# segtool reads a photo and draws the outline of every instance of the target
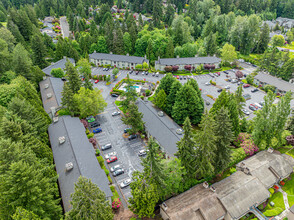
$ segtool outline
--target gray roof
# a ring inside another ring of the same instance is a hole
[[[275,153],[271,153],[267,151],[261,151],[255,155],[237,164],[236,167],[240,168],[243,166],[249,168],[251,175],[257,177],[263,184],[266,188],[270,188],[280,180],[285,178],[289,176],[293,171],[293,160],[294,160],[291,156],[287,155],[282,155]]]
[[[265,73],[258,73],[254,78],[260,81],[260,82],[275,86],[278,90],[285,91],[290,91],[294,92],[294,84],[288,82]]]
[[[53,69],[60,68],[64,70],[65,68],[65,64],[67,59],[69,59],[70,62],[74,64],[75,62],[76,61],[72,58],[64,58],[60,60],[55,63],[54,63],[47,67],[41,70],[46,74],[46,75],[51,76],[51,70]]]
[[[182,128],[174,122],[171,118],[164,113],[163,117],[158,117],[158,112],[161,111],[161,110],[153,106],[151,102],[145,102],[141,100],[138,100],[137,104],[139,109],[139,111],[143,113],[143,120],[145,123],[145,127],[148,132],[156,139],[163,148],[166,153],[170,156],[174,156],[178,149],[176,144],[182,137],[182,135],[178,135],[176,132],[177,128]]]
[[[66,212],[71,209],[70,200],[70,196],[74,191],[74,185],[80,175],[90,179],[105,193],[107,198],[113,196],[108,184],[109,182],[104,171],[100,166],[95,156],[95,152],[93,146],[89,142],[85,133],[85,129],[83,125],[77,117],[65,116],[60,116],[58,122],[49,125],[48,131],[57,172],[60,191],[64,208]],[[73,169],[69,171],[65,171],[65,165],[70,162],[73,162]],[[59,144],[58,138],[64,136],[65,138],[65,143]]]
[[[41,81],[39,83],[43,106],[46,112],[49,113],[51,112],[51,107],[55,107],[56,108],[61,107],[61,99],[62,95],[61,93],[63,89],[64,82],[59,78],[50,77],[46,77],[46,79]],[[51,93],[53,97],[49,98],[47,97],[47,93],[48,94]],[[46,83],[48,86],[48,88],[46,88]]]
[[[166,211],[161,204],[161,212],[165,212],[169,220],[203,220],[205,219],[210,220],[214,220],[221,219],[221,217],[225,216],[226,212],[225,208],[223,206],[220,201],[217,197],[216,193],[212,192],[210,189],[206,188],[201,184],[200,184],[193,187],[187,191],[181,194],[166,201],[165,202],[167,207]]]
[[[213,184],[213,186],[215,189],[218,197],[230,215],[234,219],[238,219],[250,211],[250,207],[258,205],[267,199],[270,195],[270,193],[265,187],[259,180],[259,179],[251,175],[247,175],[241,171],[237,171],[230,176],[217,183]]]
[[[213,57],[197,57],[179,58],[167,58],[161,59],[161,58],[157,61],[155,61],[155,64],[170,65],[185,65],[202,64],[206,64],[217,63],[221,62],[221,59],[217,57],[211,56]]]
[[[149,62],[149,60],[143,57],[132,56],[124,55],[111,54],[101,53],[97,53],[93,52],[95,53],[89,54],[89,58],[95,59],[99,59],[99,60],[103,59],[104,60],[108,60],[120,62],[127,62],[131,63],[142,64],[144,62],[150,63]]]

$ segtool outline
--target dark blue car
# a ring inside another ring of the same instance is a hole
[[[102,132],[102,129],[100,128],[96,128],[98,129],[93,130],[93,133],[98,133]]]

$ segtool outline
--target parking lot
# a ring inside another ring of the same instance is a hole
[[[131,195],[131,191],[129,186],[121,189],[120,185],[124,180],[132,177],[132,173],[136,170],[140,171],[144,170],[141,164],[141,159],[138,155],[138,152],[143,149],[145,145],[143,141],[138,137],[137,139],[130,141],[123,136],[124,129],[128,127],[122,123],[121,119],[121,115],[116,116],[112,116],[112,112],[119,111],[114,103],[115,99],[109,95],[110,89],[113,87],[106,86],[104,82],[99,84],[94,84],[94,87],[97,87],[102,90],[102,94],[104,98],[108,105],[103,113],[96,116],[96,120],[100,123],[100,128],[102,128],[102,132],[94,135],[100,147],[106,144],[111,144],[113,148],[103,151],[100,150],[101,154],[105,159],[105,155],[112,152],[116,152],[118,160],[112,163],[108,164],[105,162],[106,167],[110,170],[110,168],[114,166],[119,164],[124,169],[124,173],[116,177],[114,177],[110,171],[110,175],[117,190],[121,198],[123,204],[126,209],[127,207],[127,201]]]

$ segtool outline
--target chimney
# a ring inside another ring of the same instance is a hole
[[[66,56],[63,56],[64,59],[66,59]]]
[[[110,54],[113,54],[111,51]]]
[[[206,180],[204,183],[203,181],[203,186],[204,188],[208,188],[209,186],[209,185]]]
[[[198,57],[197,53],[196,55],[195,53],[195,57]]]
[[[129,53],[127,53],[126,56],[129,56]]]
[[[158,56],[158,62],[160,60],[160,56]]]
[[[270,147],[269,147],[267,151],[267,152],[272,153],[273,153],[274,149]]]
[[[168,207],[164,201],[162,204],[162,208],[166,211],[168,208]]]
[[[43,76],[43,80],[46,80],[48,78],[45,76]]]
[[[248,175],[251,175],[250,171],[248,167],[247,166],[244,170],[244,173]]]
[[[94,50],[94,53],[96,53],[96,50]]]
[[[214,187],[212,186],[210,186],[210,190],[213,192],[215,192],[216,191]]]
[[[53,117],[53,121],[54,123],[58,122],[58,117]]]
[[[216,54],[214,54],[213,57],[216,57]]]
[[[73,169],[73,164],[74,163],[70,162],[65,165],[66,171],[69,171]]]
[[[179,58],[179,55],[177,55],[177,58]]]
[[[59,142],[59,144],[63,144],[65,142],[65,138],[66,137],[62,136],[58,138]]]

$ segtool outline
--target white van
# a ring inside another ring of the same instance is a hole
[[[159,77],[159,72],[157,72],[156,75],[156,77]]]

